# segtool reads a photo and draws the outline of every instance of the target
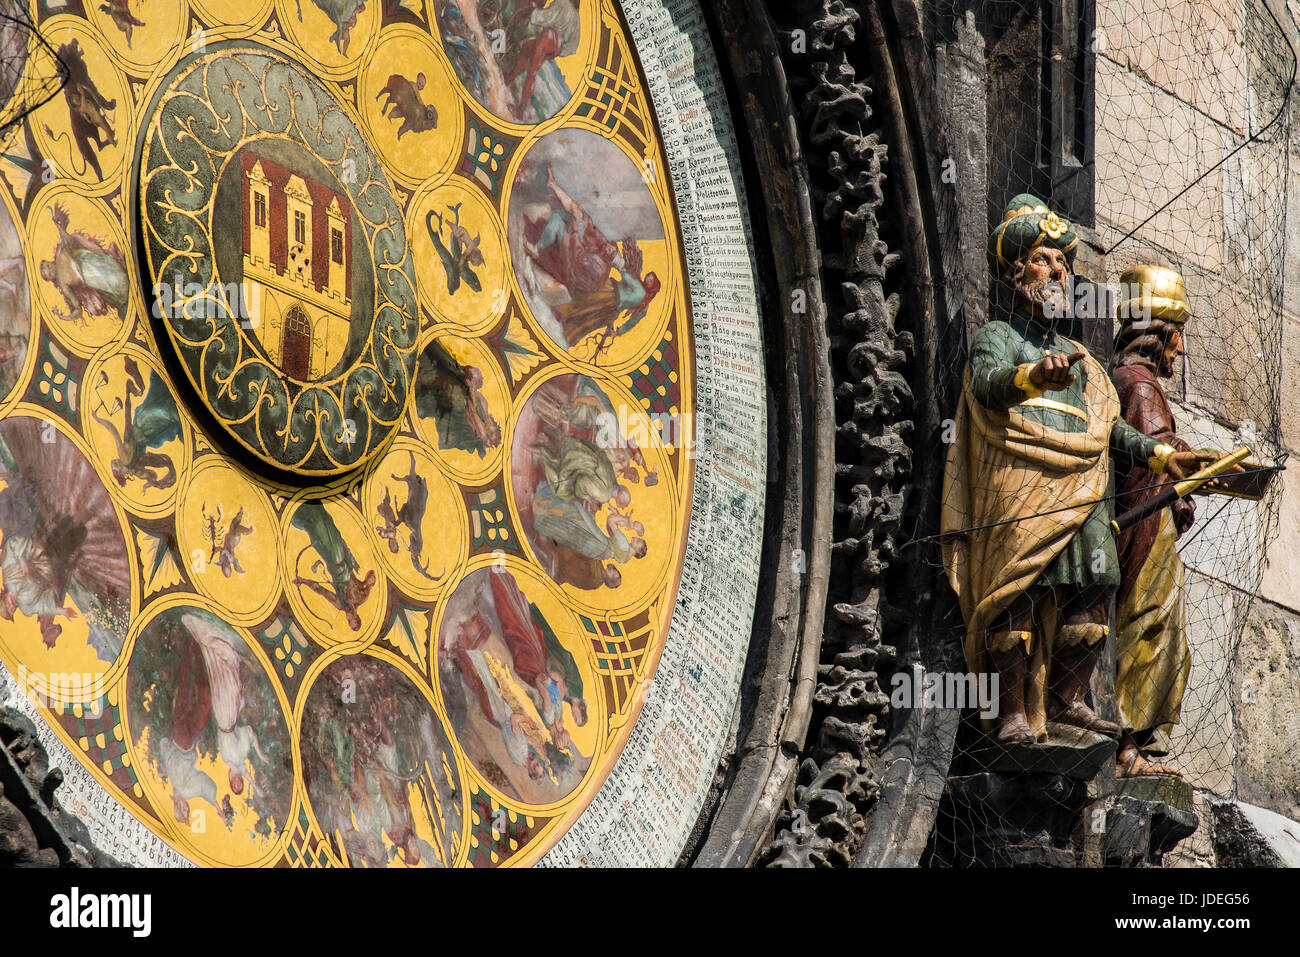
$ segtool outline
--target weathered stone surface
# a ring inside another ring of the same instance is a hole
[[[950,321],[965,330],[967,342],[985,321],[987,308],[987,248],[988,142],[984,38],[978,30],[973,10],[955,23],[956,40],[951,43],[937,45],[935,73],[935,98],[944,139],[944,161],[963,188],[940,191],[938,215],[941,225],[940,250],[950,285],[947,300]]]
[[[1187,781],[1174,775],[1159,774],[1157,775],[1142,775],[1118,779],[1115,786],[1115,796],[1146,802],[1160,802],[1180,810],[1192,812],[1194,803],[1194,790]]]
[[[1248,500],[1221,496],[1196,495],[1197,526],[1178,542],[1180,555],[1190,570],[1247,593],[1253,593],[1259,584],[1262,565],[1260,515],[1259,504]],[[1214,421],[1201,411],[1176,402],[1174,409],[1181,437],[1195,448],[1232,449],[1242,444],[1242,437]],[[1194,612],[1192,624],[1203,623],[1208,613],[1226,606],[1191,603]],[[1210,626],[1213,633],[1222,634],[1229,632],[1230,615],[1222,624]]]
[[[1191,406],[1205,420],[1199,427],[1203,437],[1196,443],[1223,449],[1243,443],[1236,435],[1238,425],[1254,421],[1257,434],[1269,436],[1274,424],[1269,417],[1278,410],[1269,408],[1270,387],[1265,380],[1277,367],[1260,361],[1263,352],[1276,352],[1277,318],[1265,316],[1255,319],[1247,291],[1225,281],[1227,277],[1220,271],[1210,271],[1186,262],[1179,263],[1187,285],[1192,316],[1183,329],[1186,354],[1174,376],[1163,381],[1169,396]],[[1180,434],[1193,426],[1192,415],[1185,409],[1175,409]],[[1157,249],[1146,256],[1146,262],[1165,262],[1169,255]],[[1135,251],[1125,247],[1125,262]],[[1231,422],[1233,427],[1225,429],[1220,422]],[[1243,322],[1243,310],[1251,319]]]
[[[1292,532],[1282,531],[1270,545],[1264,567],[1260,595],[1265,600],[1300,615],[1300,538]],[[1284,530],[1300,529],[1300,482],[1293,471],[1290,476],[1283,475],[1279,483],[1281,490],[1277,528]],[[1289,358],[1290,374],[1284,381],[1300,382],[1300,322],[1288,320],[1287,325],[1291,346],[1297,354]],[[1284,415],[1300,420],[1300,402],[1287,402],[1284,406]],[[1295,421],[1296,431],[1291,433],[1293,443],[1300,440],[1300,421]],[[1296,653],[1300,655],[1300,636],[1292,644]]]
[[[1293,205],[1286,218],[1286,256],[1284,273],[1287,277],[1300,275],[1300,218]],[[1300,151],[1294,141],[1288,159],[1288,195],[1293,196],[1300,195],[1294,192],[1300,188]],[[1300,284],[1288,281],[1283,290],[1285,311],[1293,318],[1300,315]],[[1293,427],[1285,431],[1294,440],[1300,436],[1300,428]],[[1293,376],[1288,381],[1295,381]],[[1285,367],[1282,374],[1286,376]]]
[[[58,769],[49,769],[48,757],[37,736],[35,725],[25,716],[11,708],[0,706],[0,866],[28,866],[115,867],[121,865],[95,847],[83,822],[66,812],[57,801],[55,792],[63,782],[63,772]]]
[[[1198,829],[1198,819],[1193,808],[1193,789],[1188,783],[1173,775],[1152,775],[1117,780],[1115,793],[1106,817],[1106,829],[1103,844],[1103,862],[1108,866],[1160,866],[1165,854]]]
[[[1203,792],[1193,790],[1193,811],[1197,819],[1197,827],[1194,833],[1182,841],[1162,858],[1162,866],[1166,868],[1211,868],[1216,866],[1216,860],[1213,837],[1214,825],[1212,802],[1209,796]]]
[[[1300,823],[1262,808],[1244,802],[1207,800],[1198,792],[1195,809],[1200,823],[1197,832],[1164,858],[1164,867],[1300,867]]]
[[[1196,830],[1198,820],[1190,807],[1186,809],[1177,808],[1163,802],[1141,801],[1119,796],[1107,813],[1106,833],[1103,848],[1103,861],[1106,866],[1160,866],[1164,855],[1178,843]]]
[[[1245,131],[1248,117],[1240,36],[1245,35],[1241,3],[1234,0],[1198,0],[1194,2],[1172,3],[1153,0],[1147,3],[1097,4],[1097,26],[1102,58],[1125,66],[1152,86],[1172,91],[1174,95],[1222,123]],[[1171,43],[1169,37],[1197,37],[1195,46]]]
[[[926,861],[931,866],[970,867],[1074,867],[1079,863],[1075,835],[1087,796],[1087,783],[1065,775],[1046,773],[1012,774],[987,772],[948,778]]]
[[[973,750],[970,755],[972,761],[982,769],[1010,774],[1025,773],[1057,774],[1084,781],[1090,780],[1104,767],[1114,766],[1117,743],[1113,739],[1082,729],[1049,721],[1047,727],[1049,737],[1047,742],[1028,745],[992,745]]]
[[[59,862],[58,855],[53,849],[41,847],[26,817],[17,806],[5,797],[3,787],[0,787],[0,867],[56,867]]]
[[[25,776],[38,791],[43,790],[49,769],[47,756],[38,739],[35,725],[25,716],[11,708],[2,708],[0,712],[0,742],[10,753]]]
[[[1240,867],[1279,867],[1284,866],[1280,855],[1244,814],[1235,802],[1224,802],[1213,806],[1216,866],[1225,868]]]
[[[1142,230],[1143,238],[1211,270],[1222,267],[1222,231],[1213,224],[1222,222],[1222,201],[1218,182],[1208,177],[1196,182],[1202,171],[1218,163],[1236,142],[1208,116],[1103,57],[1096,62],[1097,102],[1109,101],[1109,116],[1121,120],[1100,124],[1095,132],[1097,236],[1107,249],[1137,224],[1153,216]],[[1178,194],[1182,184],[1192,184],[1167,210],[1156,212]],[[1153,117],[1160,117],[1158,125],[1153,126]],[[1188,229],[1190,223],[1198,224],[1198,229]]]
[[[1241,814],[1249,823],[1260,837],[1278,857],[1282,866],[1296,868],[1300,868],[1300,823],[1290,818],[1275,813],[1270,810],[1239,801],[1236,805]]]
[[[1300,722],[1296,717],[1300,701],[1300,617],[1261,600],[1252,605],[1233,660],[1231,700],[1235,730],[1237,792],[1241,799],[1291,818],[1300,818]]]
[[[1231,589],[1220,583],[1189,570],[1186,579],[1188,607],[1199,610],[1187,623],[1187,636],[1192,658],[1191,672],[1183,699],[1180,723],[1172,731],[1169,755],[1159,761],[1180,770],[1193,785],[1223,796],[1231,794],[1235,785],[1234,769],[1237,752],[1235,740],[1232,692],[1228,676],[1232,653],[1232,628],[1236,597]]]

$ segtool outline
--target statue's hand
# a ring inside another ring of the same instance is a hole
[[[1085,352],[1079,351],[1069,355],[1052,354],[1045,357],[1032,367],[1028,375],[1029,381],[1037,388],[1047,391],[1059,391],[1067,388],[1077,379],[1070,371],[1070,367],[1085,356]]]
[[[1165,474],[1172,480],[1179,481],[1196,472],[1204,465],[1217,460],[1221,455],[1216,452],[1207,452],[1188,451],[1184,452],[1175,452],[1167,461]]]

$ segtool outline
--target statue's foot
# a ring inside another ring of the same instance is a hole
[[[1059,723],[1081,728],[1116,739],[1120,737],[1121,729],[1117,724],[1104,720],[1081,701],[1074,701],[1059,707],[1048,715],[1050,719]]]
[[[1117,756],[1116,777],[1120,779],[1161,774],[1182,777],[1181,772],[1173,768],[1148,761],[1135,746],[1121,750]]]
[[[1013,713],[1005,717],[1000,723],[994,735],[996,742],[1003,745],[1032,744],[1036,742],[1036,737],[1023,714]]]

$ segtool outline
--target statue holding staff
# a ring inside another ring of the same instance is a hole
[[[1096,714],[1084,698],[1108,633],[1110,603],[1120,582],[1120,568],[1107,493],[1112,454],[1126,463],[1143,463],[1152,474],[1182,479],[1206,458],[1142,434],[1122,419],[1117,393],[1104,367],[1079,343],[1065,337],[1057,327],[1072,296],[1072,258],[1079,239],[1071,226],[1033,195],[1020,194],[1011,201],[989,244],[1000,276],[1014,294],[1011,316],[988,322],[973,338],[946,466],[941,522],[944,566],[959,600],[966,629],[965,654],[971,672],[996,672],[999,682],[999,714],[991,730],[999,744],[1024,744],[1046,741],[1048,719],[1118,738],[1122,729]]]
[[[1184,568],[1175,543],[1195,522],[1195,504],[1186,496],[1123,529],[1117,538],[1122,577],[1117,595],[1116,696],[1122,728],[1116,773],[1121,777],[1155,774],[1178,774],[1177,770],[1147,761],[1142,752],[1167,754],[1169,733],[1178,720],[1191,666],[1184,619]],[[1190,316],[1184,279],[1176,270],[1148,264],[1124,271],[1120,279],[1119,326],[1112,365],[1124,420],[1143,434],[1186,453],[1191,447],[1176,434],[1176,423],[1160,380],[1172,376],[1177,359],[1185,353],[1182,331]],[[1167,480],[1137,462],[1117,470],[1118,505],[1121,511],[1132,510],[1161,495]]]

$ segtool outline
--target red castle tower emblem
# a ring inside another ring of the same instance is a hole
[[[314,380],[325,376],[344,355],[349,336],[351,304],[351,205],[345,194],[248,149],[243,149],[239,155],[242,177],[242,230],[243,272],[248,319],[246,324],[269,359],[293,379]]]

